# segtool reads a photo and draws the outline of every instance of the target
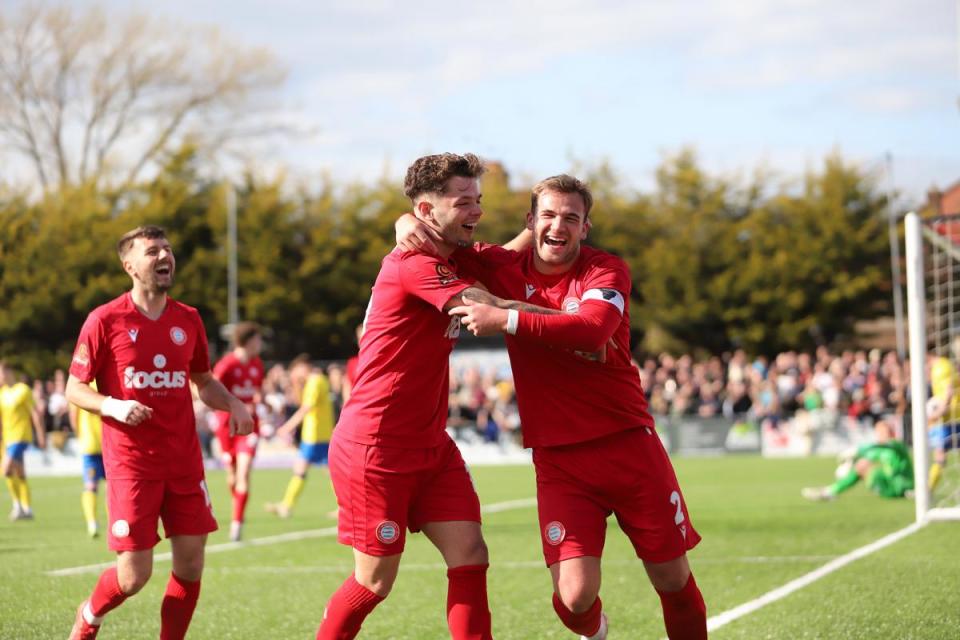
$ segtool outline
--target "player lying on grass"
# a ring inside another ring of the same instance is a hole
[[[850,489],[860,481],[865,480],[868,488],[879,496],[887,498],[896,498],[909,497],[914,487],[914,472],[909,453],[905,445],[896,438],[890,422],[879,420],[874,427],[875,442],[860,446],[850,460],[841,465],[836,482],[824,487],[810,487],[802,489],[801,493],[804,498],[815,501],[826,501],[835,499],[838,495]]]

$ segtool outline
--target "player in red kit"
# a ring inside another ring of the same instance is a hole
[[[448,257],[458,245],[470,245],[476,225],[481,216],[479,178],[484,168],[477,156],[444,154],[420,158],[406,171],[405,190],[419,219],[438,233],[439,257],[396,249],[384,258],[367,308],[356,379],[330,444],[329,467],[339,505],[339,541],[354,548],[355,571],[329,599],[317,636],[321,640],[354,638],[366,616],[388,595],[396,579],[407,531],[422,531],[440,551],[448,568],[447,622],[451,638],[478,640],[492,638],[486,590],[487,550],[481,534],[479,501],[460,453],[445,430],[449,384],[449,356],[460,329],[459,318],[447,316],[448,309],[461,304],[464,292],[480,297],[486,293],[457,275],[457,266]]]
[[[79,606],[70,640],[95,638],[105,615],[143,587],[152,573],[158,521],[162,521],[172,549],[172,570],[161,607],[160,639],[168,640],[184,638],[199,596],[207,534],[217,529],[205,481],[189,383],[196,383],[201,399],[211,407],[231,412],[231,430],[240,435],[252,432],[253,421],[245,404],[227,391],[211,374],[205,328],[196,310],[166,296],[175,275],[175,257],[161,227],[147,226],[131,230],[120,239],[117,248],[124,269],[133,280],[132,290],[92,311],[82,327],[72,361],[66,392],[68,400],[80,408],[101,415],[103,459],[108,477],[109,509],[108,547],[117,552],[117,565],[103,572],[89,599]]]
[[[627,264],[615,256],[580,244],[587,237],[592,196],[586,184],[566,175],[546,179],[534,187],[527,222],[534,246],[518,252],[482,243],[453,253],[463,273],[475,277],[502,299],[489,304],[465,297],[465,305],[452,310],[475,335],[505,334],[512,366],[525,446],[533,448],[542,547],[554,584],[553,606],[562,623],[585,639],[605,639],[608,623],[599,596],[607,517],[613,513],[628,537],[661,599],[667,633],[672,640],[706,638],[706,609],[685,554],[701,540],[692,525],[672,465],[657,436],[638,377],[630,362],[629,297],[632,284]]]
[[[262,333],[259,326],[251,322],[240,322],[234,328],[232,337],[233,349],[219,360],[213,370],[214,377],[222,383],[227,390],[247,404],[254,421],[254,432],[244,435],[232,434],[230,428],[230,412],[217,411],[217,435],[226,472],[227,482],[233,499],[232,514],[229,536],[231,541],[240,541],[249,491],[250,475],[259,437],[259,424],[256,408],[264,376],[264,365],[259,355],[262,348]]]

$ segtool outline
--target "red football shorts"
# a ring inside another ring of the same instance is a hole
[[[158,520],[162,521],[166,537],[181,535],[202,535],[218,530],[205,480],[201,479],[155,480],[112,479],[108,484],[108,515],[109,519],[108,546],[113,551],[133,551],[153,548],[160,539],[157,529]]]
[[[601,557],[605,540],[607,516],[615,514],[621,528],[631,541],[639,558],[651,562],[664,562],[680,557],[700,541],[700,537],[693,527],[670,460],[654,430],[641,427],[585,442],[566,446],[536,448],[533,453],[537,479],[538,512],[544,557],[548,566],[560,561],[583,556]]]
[[[217,427],[216,432],[224,464],[232,464],[240,453],[244,453],[254,458],[259,440],[259,427],[257,414],[253,414],[255,427],[253,433],[246,435],[230,435],[229,428],[229,413],[217,411]]]
[[[459,450],[448,436],[440,446],[424,449],[409,449],[358,444],[337,436],[335,430],[329,452],[329,468],[339,507],[338,522],[338,541],[368,555],[389,556],[403,552],[406,531],[418,532],[425,523],[451,521],[481,521],[478,497]]]

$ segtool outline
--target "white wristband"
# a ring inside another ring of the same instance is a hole
[[[519,319],[519,314],[518,310],[514,309],[509,309],[508,312],[506,327],[506,332],[511,335],[516,335],[518,327]]]

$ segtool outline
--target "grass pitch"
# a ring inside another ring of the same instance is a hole
[[[810,504],[799,497],[801,486],[822,484],[832,477],[834,462],[829,459],[770,460],[754,457],[679,459],[675,463],[694,524],[705,540],[689,556],[712,616],[749,601],[840,556],[912,523],[913,502],[880,500],[859,486],[833,503]],[[938,523],[852,564],[779,601],[724,626],[710,636],[717,639],[812,638],[956,638],[960,627],[960,523]],[[200,602],[188,638],[214,640],[313,638],[327,599],[352,569],[351,552],[329,536],[224,549],[230,508],[222,472],[207,476],[221,529],[212,535]],[[79,505],[80,478],[31,478],[36,521],[0,524],[0,639],[66,638],[78,603],[88,596],[100,571],[60,577],[48,576],[47,571],[112,561],[104,539],[87,539]],[[550,602],[550,578],[542,562],[535,508],[520,506],[485,515],[484,532],[490,551],[489,592],[496,639],[575,638],[555,618]],[[390,597],[367,619],[360,638],[421,640],[447,637],[444,616],[446,580],[440,556],[421,535],[410,536],[398,581]],[[661,638],[665,635],[658,601],[627,541],[611,519],[603,564],[603,600],[611,621],[611,639]],[[280,471],[255,471],[245,537],[247,541],[292,532],[332,528],[336,523],[325,515],[335,504],[325,471],[313,469],[294,517],[282,521],[262,511],[262,503],[279,499],[290,474]],[[158,560],[150,585],[108,616],[100,635],[104,640],[158,637],[160,602],[171,564]],[[473,467],[472,472],[484,505],[533,497],[535,491],[532,467]],[[156,551],[169,550],[166,541]]]

